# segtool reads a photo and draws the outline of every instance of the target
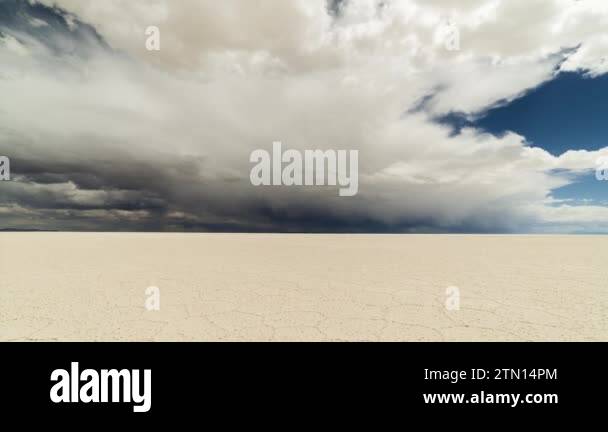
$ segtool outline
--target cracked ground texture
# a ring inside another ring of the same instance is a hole
[[[0,340],[7,341],[391,341],[608,341],[608,249],[604,237],[586,236],[367,235],[143,234],[105,233],[1,233],[0,238]],[[144,306],[148,286],[160,287],[161,310],[148,312]],[[455,286],[460,290],[460,310],[446,310],[446,287]]]

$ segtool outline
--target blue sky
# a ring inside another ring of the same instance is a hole
[[[495,134],[510,130],[525,136],[531,145],[542,148],[557,156],[569,150],[598,150],[608,145],[608,75],[591,78],[579,73],[568,72],[560,74],[554,79],[505,106],[492,110],[484,117],[475,122],[477,126]],[[553,197],[560,200],[573,200],[572,204],[582,204],[592,200],[597,204],[608,205],[608,184],[598,181],[593,172],[579,178],[572,184],[553,191]]]
[[[528,92],[521,97],[488,111],[475,120],[469,121],[458,115],[448,116],[442,120],[459,130],[464,126],[472,126],[499,136],[510,130],[525,137],[530,146],[539,147],[557,157],[569,150],[598,150],[608,145],[608,75],[592,77],[576,72],[561,72],[553,79]],[[608,205],[608,184],[596,180],[595,171],[579,177],[571,184],[553,191],[552,196],[559,200],[571,200],[571,204],[588,204],[591,199],[595,204]]]
[[[604,75],[594,78],[586,77],[580,73],[566,72],[547,82],[520,98],[504,106],[492,110],[473,124],[495,134],[510,130],[526,137],[530,144],[544,149],[557,156],[568,150],[597,150],[606,146],[608,142],[608,123],[606,116],[608,109],[608,76]]]

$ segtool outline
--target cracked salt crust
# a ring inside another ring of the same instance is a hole
[[[5,341],[316,341],[608,341],[608,254],[603,237],[585,236],[297,235],[192,234],[2,233],[0,237],[0,340]],[[144,307],[146,287],[160,287],[161,310],[148,312]],[[462,294],[459,312],[445,309],[445,288],[456,285]]]

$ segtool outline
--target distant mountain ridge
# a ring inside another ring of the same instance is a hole
[[[31,229],[25,228],[21,229],[15,228],[7,228],[5,229],[0,229],[0,232],[56,232],[59,230],[54,230],[36,229]]]

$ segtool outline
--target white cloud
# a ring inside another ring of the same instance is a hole
[[[353,221],[435,229],[522,230],[547,223],[597,223],[608,229],[603,207],[556,205],[547,201],[551,191],[572,181],[574,176],[595,169],[597,158],[607,152],[570,151],[558,157],[527,145],[524,137],[511,133],[499,138],[468,128],[456,137],[428,117],[457,110],[474,115],[500,102],[511,99],[551,78],[560,64],[563,70],[583,70],[592,75],[606,72],[602,56],[608,12],[602,1],[573,2],[564,0],[514,1],[444,1],[387,1],[383,9],[373,0],[350,0],[343,14],[334,21],[322,0],[217,1],[61,0],[56,2],[95,26],[114,48],[130,53],[136,61],[101,54],[85,62],[58,63],[36,58],[20,58],[0,50],[2,61],[26,72],[0,81],[0,126],[27,141],[32,153],[46,154],[52,144],[56,161],[89,151],[116,159],[124,152],[157,165],[167,184],[152,184],[147,191],[169,202],[171,213],[204,222],[231,220],[260,227],[269,222],[254,210],[262,206],[288,218],[315,214],[346,223]],[[285,191],[254,189],[248,184],[250,151],[268,147],[277,139],[287,148],[360,149],[360,195],[355,199],[335,199],[335,194],[314,190]],[[461,51],[450,52],[436,39],[437,29],[449,19],[461,30]],[[162,156],[171,154],[185,157],[196,163],[197,171],[183,178]],[[144,29],[151,24],[161,28],[162,48],[158,53],[146,51]],[[71,204],[112,202],[102,189],[71,196]],[[429,93],[434,95],[425,112],[407,112]],[[39,186],[23,186],[19,193],[39,196]],[[563,50],[581,45],[577,52],[565,54]],[[135,219],[146,218],[139,209]]]

